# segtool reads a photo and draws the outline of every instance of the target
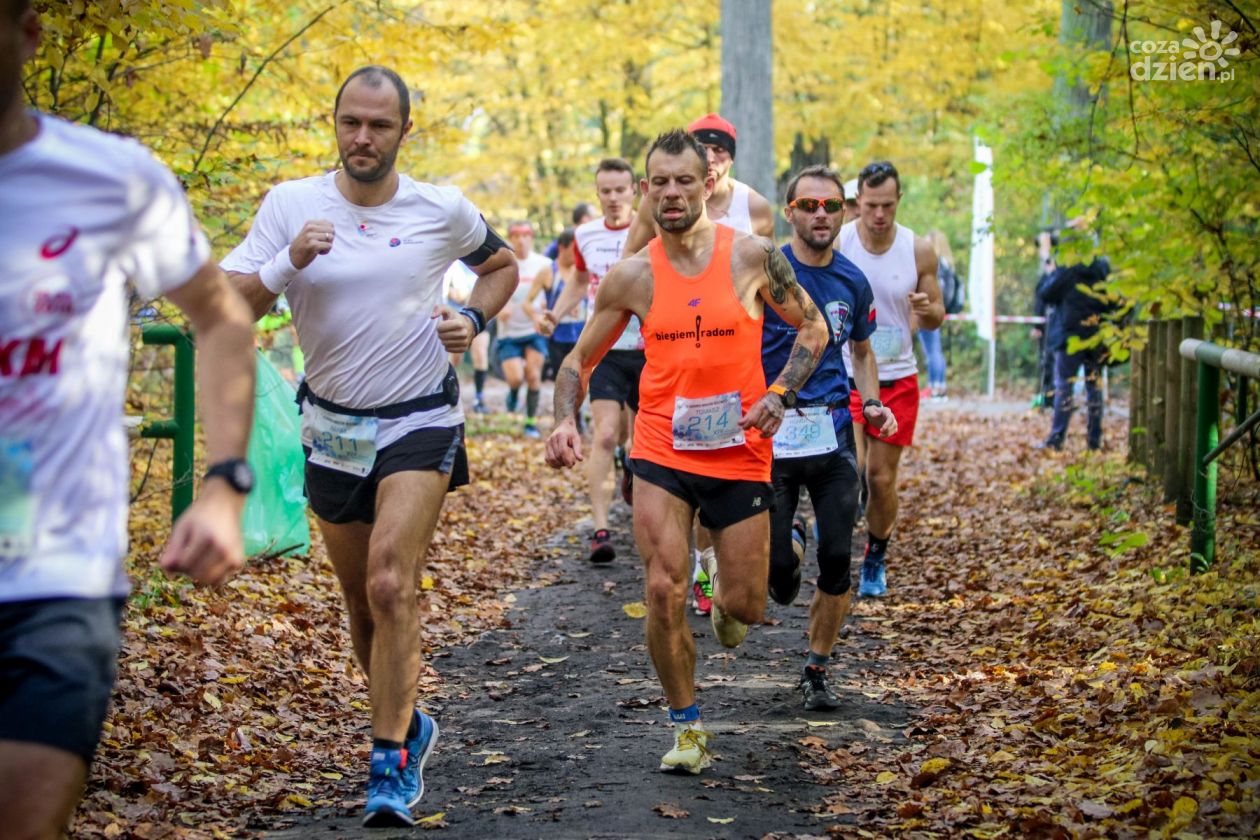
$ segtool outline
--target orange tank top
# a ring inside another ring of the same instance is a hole
[[[762,318],[750,316],[736,295],[731,274],[732,229],[717,224],[712,260],[699,276],[683,276],[670,264],[659,236],[648,244],[653,276],[653,299],[642,326],[646,362],[639,381],[639,405],[631,456],[674,469],[710,477],[735,480],[771,481],[772,440],[754,429],[740,430],[738,420],[767,391],[761,362]]]

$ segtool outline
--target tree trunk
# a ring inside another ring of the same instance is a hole
[[[734,167],[734,174],[773,203],[777,202],[774,173],[774,135],[772,89],[772,55],[771,0],[721,0],[721,24],[722,116],[735,125],[737,133],[737,157]]]

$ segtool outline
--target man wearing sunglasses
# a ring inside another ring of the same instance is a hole
[[[899,174],[890,162],[871,163],[860,172],[858,180],[859,217],[840,228],[839,251],[865,273],[873,292],[879,325],[870,338],[879,372],[879,400],[893,410],[900,426],[895,434],[881,436],[870,425],[858,439],[859,466],[865,468],[869,493],[866,508],[868,536],[859,589],[861,597],[878,597],[886,595],[885,556],[897,515],[896,480],[902,450],[912,444],[919,403],[917,368],[912,341],[915,328],[937,329],[944,320],[944,308],[937,278],[937,258],[929,239],[916,237],[911,230],[895,222],[901,193]],[[865,424],[863,413],[866,398],[876,396],[864,388],[853,388],[850,405],[854,423]]]
[[[828,682],[826,666],[851,602],[850,546],[858,502],[858,469],[850,410],[849,369],[860,388],[868,393],[878,392],[878,373],[870,340],[877,327],[871,287],[859,268],[831,247],[840,230],[845,201],[839,175],[824,166],[808,166],[793,177],[787,186],[785,216],[793,228],[793,240],[781,248],[799,283],[825,318],[831,334],[817,366],[786,412],[783,424],[774,438],[773,480],[776,498],[771,520],[769,595],[783,606],[794,602],[801,584],[800,559],[793,550],[792,527],[801,489],[808,489],[819,530],[817,553],[819,574],[810,609],[807,661],[799,683],[805,710],[831,710],[840,705]],[[762,359],[768,384],[785,366],[797,331],[771,310],[764,317]],[[863,406],[863,419],[882,436],[895,435],[898,423],[889,408],[870,398]],[[846,368],[842,350],[850,350],[854,367]]]
[[[711,221],[742,233],[773,238],[774,232],[773,210],[769,201],[747,185],[734,179],[731,173],[735,158],[737,131],[731,123],[714,112],[693,121],[687,129],[706,149],[708,169],[714,180],[713,189],[705,199],[706,213]],[[693,572],[693,608],[697,614],[708,615],[711,606],[712,587],[703,569],[713,552],[712,540],[708,530],[697,524],[695,531],[696,556]],[[658,233],[648,214],[640,214],[632,226],[623,251],[624,256],[632,255],[644,247]],[[805,533],[803,524],[799,533]]]

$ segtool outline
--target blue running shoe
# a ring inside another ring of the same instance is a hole
[[[404,779],[407,763],[406,750],[374,749],[372,750],[368,785],[368,796],[362,825],[372,828],[393,827],[408,827],[415,824],[405,795]]]
[[[423,769],[436,744],[439,734],[439,727],[434,719],[417,709],[414,713],[417,733],[415,737],[405,739],[406,762],[403,771],[403,794],[409,809],[417,805],[424,793]]]
[[[859,590],[858,594],[862,597],[883,597],[887,592],[885,573],[885,559],[882,554],[872,555],[868,547],[867,553],[862,565]]]

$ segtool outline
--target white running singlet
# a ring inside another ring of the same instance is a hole
[[[714,218],[713,221],[746,234],[753,234],[753,227],[749,207],[750,189],[746,184],[732,179],[733,187],[731,201],[724,215],[720,218]]]
[[[331,219],[336,232],[332,249],[297,274],[285,291],[305,361],[305,375],[311,391],[319,397],[352,408],[375,408],[405,401],[438,392],[449,366],[448,356],[437,336],[433,308],[443,301],[443,277],[453,261],[474,252],[485,240],[486,226],[475,206],[455,187],[441,187],[415,181],[400,173],[396,195],[382,206],[366,207],[350,204],[338,190],[333,173],[277,184],[265,197],[248,235],[222,263],[224,270],[252,274],[287,247],[308,220]],[[380,421],[376,442],[378,451],[418,428],[456,426],[465,419],[459,404]],[[303,415],[303,441],[308,444],[311,436]]]
[[[536,335],[537,331],[533,321],[525,311],[524,306],[532,282],[540,271],[551,266],[551,261],[538,252],[531,252],[524,260],[516,259],[519,273],[519,283],[505,308],[508,309],[508,316],[499,322],[498,338],[522,338]],[[541,306],[545,299],[545,290],[541,290],[533,303],[536,311],[541,311]]]
[[[175,177],[138,143],[34,112],[40,127],[35,139],[0,157],[0,341],[0,602],[56,597],[97,598],[126,595],[128,583],[120,561],[125,554],[129,475],[127,439],[123,427],[123,401],[128,371],[128,280],[144,300],[184,285],[209,258],[210,248]]]
[[[873,292],[877,327],[870,339],[872,349],[875,354],[880,379],[887,382],[917,374],[917,364],[913,348],[913,335],[911,329],[911,309],[907,296],[918,288],[918,276],[914,250],[915,234],[908,228],[897,223],[894,241],[889,250],[879,255],[869,253],[862,244],[857,229],[858,219],[842,226],[838,239],[840,252],[857,266],[867,277]],[[853,370],[847,341],[843,349],[846,370]]]
[[[589,272],[588,302],[593,306],[600,281],[619,259],[629,234],[630,224],[620,228],[609,228],[602,217],[583,223],[575,231],[575,261],[578,270]],[[611,349],[616,350],[643,350],[639,318],[632,316],[626,328]]]

